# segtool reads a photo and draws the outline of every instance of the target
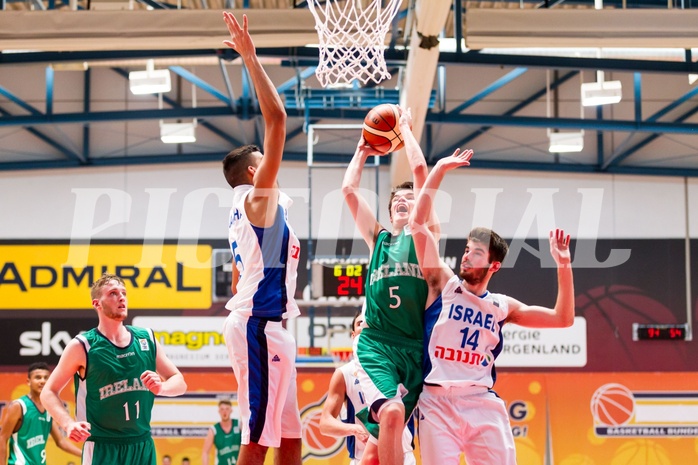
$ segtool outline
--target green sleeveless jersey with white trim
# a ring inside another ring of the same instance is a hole
[[[232,426],[230,432],[226,433],[222,428],[219,422],[211,427],[214,432],[214,445],[216,448],[216,463],[219,465],[236,465],[240,449],[241,439],[241,433],[238,420],[232,418]]]
[[[22,424],[18,431],[12,434],[9,441],[8,458],[8,465],[40,465],[46,463],[46,455],[45,448],[46,442],[51,430],[52,419],[48,411],[40,412],[30,397],[26,395],[16,400],[22,408]]]
[[[145,370],[156,371],[156,347],[152,330],[131,326],[125,326],[131,334],[131,341],[123,348],[117,347],[107,339],[96,328],[75,337],[83,344],[86,354],[85,379],[75,375],[76,409],[76,416],[79,421],[88,421],[91,425],[91,435],[89,440],[121,440],[149,435],[151,412],[155,396],[144,385],[139,378]]]
[[[365,321],[368,327],[388,333],[420,341],[423,341],[423,321],[428,291],[428,287],[419,267],[411,234],[406,227],[399,235],[395,236],[384,230],[379,233],[369,265],[368,280],[366,284],[366,300]]]

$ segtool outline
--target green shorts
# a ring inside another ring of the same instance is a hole
[[[85,442],[82,455],[82,465],[157,465],[157,456],[155,446],[152,437],[148,437],[137,442],[101,440],[91,441],[89,440]]]
[[[422,389],[423,377],[422,365],[423,349],[423,342],[389,334],[369,328],[364,328],[358,338],[356,349],[358,362],[360,366],[359,377],[364,394],[371,413],[368,417],[369,422],[376,423],[378,410],[387,401],[400,399],[405,408],[405,423],[416,406]],[[377,437],[376,430],[364,420],[371,434]],[[404,390],[398,389],[401,384]]]

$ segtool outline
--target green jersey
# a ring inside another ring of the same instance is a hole
[[[368,280],[366,284],[366,299],[365,322],[372,329],[418,341],[423,341],[423,320],[428,292],[428,287],[420,269],[416,255],[412,237],[407,228],[396,237],[386,230],[379,232],[369,266]]]
[[[156,369],[156,347],[152,330],[130,326],[125,326],[131,334],[131,341],[124,347],[117,347],[103,336],[96,328],[77,336],[86,351],[85,379],[75,375],[76,409],[76,416],[79,421],[88,421],[91,425],[90,441],[122,442],[150,436],[150,419],[155,395],[145,387],[140,378],[143,371]]]
[[[219,465],[236,465],[240,449],[241,437],[241,433],[238,420],[232,418],[232,426],[230,432],[226,433],[222,428],[220,422],[211,427],[214,432],[214,438],[213,442],[216,449],[216,463]]]
[[[46,456],[45,447],[46,441],[51,431],[52,419],[47,410],[40,412],[29,396],[26,395],[16,400],[22,408],[22,422],[21,426],[17,432],[12,434],[9,441],[9,450],[8,465],[38,465],[46,463]]]

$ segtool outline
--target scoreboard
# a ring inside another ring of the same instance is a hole
[[[365,294],[365,285],[367,277],[368,263],[368,258],[353,259],[325,258],[314,260],[311,265],[312,278],[311,295],[313,299],[330,297],[339,298],[352,298],[363,297]]]
[[[643,324],[633,323],[633,340],[685,340],[689,339],[688,324]]]

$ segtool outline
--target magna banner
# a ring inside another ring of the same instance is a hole
[[[0,245],[0,309],[91,309],[90,286],[104,272],[115,273],[125,280],[130,309],[208,309],[211,305],[211,247],[207,245],[153,245],[131,244],[53,245]]]

